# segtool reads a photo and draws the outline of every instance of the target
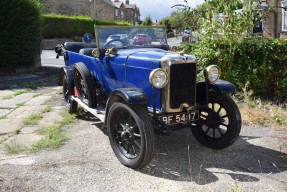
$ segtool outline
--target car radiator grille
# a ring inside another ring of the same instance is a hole
[[[190,107],[195,105],[195,101],[196,77],[196,64],[194,63],[185,63],[181,64],[172,64],[170,68],[170,105],[172,109],[179,108],[184,103],[188,103]]]

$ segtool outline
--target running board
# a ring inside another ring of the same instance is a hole
[[[89,107],[85,104],[79,99],[73,96],[70,98],[75,101],[85,109],[85,110],[89,112],[101,121],[104,122],[105,120],[105,108],[98,107],[96,108],[91,108]]]

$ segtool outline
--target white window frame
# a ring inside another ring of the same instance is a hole
[[[282,31],[287,31],[287,10],[282,9]]]
[[[119,15],[119,9],[115,9],[115,16],[118,17]]]

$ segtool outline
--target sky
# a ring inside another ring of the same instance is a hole
[[[154,21],[170,16],[171,12],[175,11],[178,9],[176,8],[172,8],[170,7],[176,4],[184,4],[184,0],[129,0],[130,4],[137,4],[137,5],[140,9],[141,16],[141,20],[142,20],[147,16],[150,14],[153,21]],[[204,2],[204,0],[188,0],[189,3],[191,7],[195,7],[195,6]]]

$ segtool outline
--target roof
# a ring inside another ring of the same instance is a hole
[[[111,5],[112,5],[117,8],[120,8],[123,3],[124,7],[124,8],[129,9],[134,9],[135,11],[139,11],[139,6],[138,8],[136,4],[127,4],[120,0],[103,0],[106,2]]]
[[[112,2],[115,7],[120,8],[120,6],[121,6],[123,2],[118,0],[116,0]]]
[[[115,6],[111,0],[105,0],[103,1],[110,5],[114,7]]]
[[[133,7],[132,7],[128,4],[124,3],[124,7],[127,9],[133,9]]]
[[[139,9],[136,4],[130,4],[129,7],[130,5],[133,9],[138,10]]]

